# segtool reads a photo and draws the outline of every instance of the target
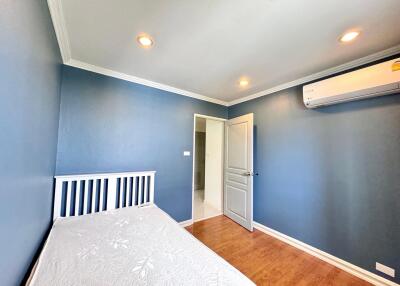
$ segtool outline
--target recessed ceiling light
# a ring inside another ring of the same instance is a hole
[[[249,82],[249,80],[247,79],[240,79],[239,81],[239,85],[242,87],[244,87],[248,86]]]
[[[348,32],[341,36],[340,41],[343,42],[348,42],[352,41],[360,35],[360,32],[358,31],[352,31]]]
[[[144,48],[148,48],[152,46],[153,44],[153,40],[150,36],[145,34],[142,34],[137,37],[137,39],[138,43]]]

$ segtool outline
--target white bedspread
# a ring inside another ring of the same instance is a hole
[[[141,208],[127,208],[83,216],[57,220],[51,231],[32,278],[30,285],[172,285],[254,285],[250,280],[182,228],[166,214],[156,206]]]

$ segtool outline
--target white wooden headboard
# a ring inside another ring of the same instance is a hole
[[[133,172],[113,173],[55,176],[55,190],[53,216],[53,220],[59,217],[65,217],[82,215],[97,212],[130,206],[142,206],[154,203],[154,189],[155,171],[147,171],[143,172]]]

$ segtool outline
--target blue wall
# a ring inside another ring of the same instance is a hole
[[[389,96],[310,110],[306,109],[302,101],[302,93],[300,88],[294,88],[234,106],[229,108],[229,119],[253,111],[255,118],[255,157],[254,168],[260,175],[254,179],[254,219],[258,222],[373,272],[377,261],[396,269],[396,273],[400,273],[400,95]]]
[[[195,113],[227,118],[227,107],[202,101],[124,81],[69,67],[64,67],[61,102],[59,137],[57,160],[57,174],[103,172],[157,170],[155,198],[156,203],[178,221],[191,219],[192,157],[183,157],[183,150],[192,151],[193,131],[193,117]]]
[[[61,61],[57,44],[46,1],[24,1],[6,0],[1,2],[0,17],[0,129],[1,133],[0,148],[0,279],[0,285],[18,285],[24,276],[51,222],[53,176],[55,171],[55,165],[59,111],[61,74]]]

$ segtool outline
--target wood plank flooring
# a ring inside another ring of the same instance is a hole
[[[349,285],[356,286],[373,285],[348,273],[283,242],[260,231],[255,230],[252,234],[225,216],[220,216],[210,219],[198,222],[193,225],[185,228],[197,238],[239,270],[258,285],[337,285],[344,286]]]

